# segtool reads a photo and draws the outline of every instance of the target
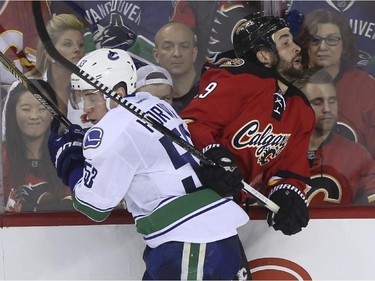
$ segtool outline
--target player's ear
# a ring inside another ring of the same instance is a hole
[[[259,50],[256,54],[256,56],[259,61],[260,62],[267,67],[272,67],[272,53],[270,51],[266,50]]]
[[[127,90],[122,86],[119,87],[115,90],[117,93],[123,97],[127,95]]]
[[[127,95],[127,91],[125,87],[121,86],[117,86],[116,88],[116,85],[113,89],[113,91],[114,91],[122,97],[126,96]],[[116,101],[110,100],[110,108],[114,108],[118,105]]]

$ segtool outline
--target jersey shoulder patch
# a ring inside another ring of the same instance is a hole
[[[84,141],[83,149],[96,148],[100,145],[102,140],[103,134],[104,133],[102,129],[98,127],[92,127],[88,132],[88,133],[85,138]]]
[[[238,74],[244,74],[244,73],[257,76],[261,78],[272,78],[276,79],[275,76],[274,72],[272,69],[262,66],[250,61],[245,61],[244,59],[240,58],[234,58],[230,60],[223,63],[219,66],[220,69],[224,69],[235,75]]]
[[[243,65],[244,65],[245,61],[243,59],[239,58],[236,58],[226,61],[219,66],[220,67],[239,67]]]

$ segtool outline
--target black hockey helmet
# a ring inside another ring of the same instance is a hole
[[[289,28],[287,22],[282,18],[274,16],[261,16],[259,12],[248,16],[246,18],[247,21],[243,23],[238,27],[234,33],[233,38],[233,42],[234,50],[237,56],[242,58],[254,60],[256,52],[263,48],[270,49],[277,53],[276,46],[272,36],[275,32],[284,28]]]

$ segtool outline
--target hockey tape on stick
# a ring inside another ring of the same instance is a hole
[[[7,70],[13,74],[23,85],[27,89],[32,93],[32,94],[58,121],[68,127],[71,123],[65,116],[64,114],[60,112],[57,106],[49,100],[45,94],[44,95],[45,91],[39,83],[30,80],[16,67],[14,63],[9,60],[4,54],[4,53],[0,51],[0,60]],[[50,91],[53,91],[52,87]]]
[[[50,38],[48,33],[44,25],[40,1],[33,1],[32,4],[33,13],[37,31],[48,54],[68,69],[86,82],[102,92],[105,95],[135,115],[142,120],[146,122],[161,133],[167,136],[174,142],[206,164],[216,165],[213,161],[209,159],[200,151],[170,130],[158,122],[141,110],[126,100],[126,98],[121,96],[84,71],[63,57],[56,49]],[[245,182],[243,182],[245,192],[251,194],[261,202],[266,207],[275,213],[277,213],[279,206]]]

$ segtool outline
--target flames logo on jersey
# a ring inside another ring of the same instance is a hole
[[[237,67],[241,66],[245,63],[243,59],[239,58],[234,58],[236,59],[232,59],[225,62],[220,65],[220,67]]]
[[[262,154],[258,159],[258,163],[261,165],[267,164],[270,160],[275,158],[276,156],[276,152],[277,152],[274,148],[268,147],[270,148],[266,148],[265,150]]]
[[[262,132],[260,129],[259,121],[253,120],[246,124],[235,133],[232,139],[232,146],[238,150],[248,148],[256,148],[255,152],[255,156],[258,158],[257,163],[262,166],[270,162],[271,160],[276,158],[286,146],[289,138],[291,134],[273,133],[273,124],[268,124]]]
[[[306,190],[305,190],[307,197],[309,205],[317,206],[324,205],[327,203],[334,203],[339,204],[342,199],[343,188],[341,185],[339,180],[332,175],[328,174],[312,174],[311,177],[311,186]],[[346,187],[349,193],[350,188],[345,181],[344,184],[348,186]],[[315,196],[317,197],[316,202],[312,202]],[[323,167],[327,170],[333,170],[326,167]],[[341,176],[342,180],[344,180]],[[316,195],[320,194],[320,196]],[[322,200],[323,202],[319,201]]]

